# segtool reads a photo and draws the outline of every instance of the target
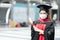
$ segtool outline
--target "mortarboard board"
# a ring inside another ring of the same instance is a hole
[[[41,4],[36,7],[41,9],[39,10],[45,10],[47,13],[51,7],[52,9],[52,6],[45,4]]]

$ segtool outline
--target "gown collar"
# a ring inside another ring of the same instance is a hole
[[[50,19],[46,18],[48,19],[41,19],[40,17],[39,21],[43,23],[50,21]]]

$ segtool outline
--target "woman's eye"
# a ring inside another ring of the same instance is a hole
[[[42,14],[47,14],[45,13],[39,13]]]
[[[45,14],[47,13],[42,13]]]

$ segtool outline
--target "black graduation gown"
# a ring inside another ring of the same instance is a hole
[[[43,23],[47,25],[46,26],[44,33],[45,40],[54,40],[54,32],[55,34],[54,30],[55,30],[54,26],[54,22],[52,21],[49,22]],[[38,40],[39,34],[39,32],[34,31],[33,25],[31,28],[31,40]],[[36,21],[32,22],[36,25],[36,24],[40,24],[41,22]]]

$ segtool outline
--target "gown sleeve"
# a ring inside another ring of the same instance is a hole
[[[31,25],[31,40],[38,40],[39,32],[36,32],[33,27],[33,25]],[[35,26],[38,22],[34,21],[35,22],[33,22]]]
[[[47,24],[46,28],[44,32],[45,38],[45,40],[54,40],[54,30],[55,30],[54,26],[54,22],[47,22],[49,23],[45,23]]]

